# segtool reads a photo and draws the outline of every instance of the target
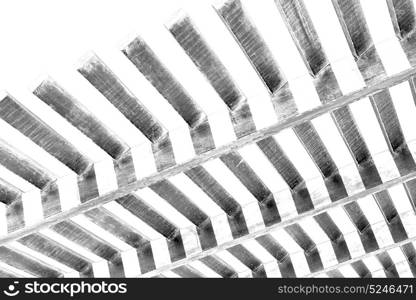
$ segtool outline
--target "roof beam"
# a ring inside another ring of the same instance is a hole
[[[390,76],[379,82],[340,97],[335,100],[295,116],[286,119],[274,125],[258,130],[230,143],[196,156],[192,159],[184,163],[176,165],[147,177],[137,180],[114,191],[90,200],[68,210],[60,212],[45,219],[35,224],[15,231],[4,237],[0,238],[0,245],[22,237],[82,213],[124,196],[136,190],[150,185],[164,179],[188,170],[210,160],[214,159],[244,146],[261,140],[267,137],[274,135],[284,129],[293,127],[344,106],[350,104],[379,91],[403,82],[416,75],[416,68],[411,68],[392,76]],[[227,248],[240,242],[241,240],[250,238],[264,234],[276,227],[281,227],[293,223],[307,215],[315,215],[327,209],[352,202],[357,199],[373,193],[378,192],[397,184],[416,178],[416,171],[403,176],[399,177],[336,202],[322,207],[322,208],[304,213],[284,222],[275,225],[232,241],[213,249],[215,251],[221,248]],[[211,254],[212,250],[202,252],[201,257]],[[180,260],[178,263],[184,264]],[[192,260],[197,258],[190,257]]]

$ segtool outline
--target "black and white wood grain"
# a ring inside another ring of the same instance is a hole
[[[392,0],[373,4],[381,14],[378,20],[367,1],[325,0],[315,6],[303,0],[271,0],[277,26],[274,38],[251,15],[245,0],[225,0],[212,6],[214,16],[261,81],[277,123],[263,129],[253,115],[262,102],[251,99],[198,28],[199,20],[182,11],[163,28],[198,75],[212,88],[224,106],[225,115],[217,119],[184,83],[143,37],[136,36],[120,49],[116,60],[96,54],[89,55],[76,70],[86,89],[94,92],[130,126],[143,144],[133,145],[114,130],[115,126],[79,98],[83,94],[65,87],[52,76],[45,78],[26,99],[6,93],[0,99],[0,276],[5,277],[310,277],[415,277],[416,207],[415,138],[411,120],[415,112],[415,8],[411,0]],[[139,95],[141,77],[157,96],[160,107]],[[281,45],[294,50],[287,59],[298,64],[292,71],[283,57],[272,49],[281,40]],[[222,144],[217,143],[220,129],[230,125],[236,135]],[[164,112],[170,117],[169,121],[162,119]],[[117,60],[124,66],[113,67]],[[331,33],[323,29],[333,27]]]

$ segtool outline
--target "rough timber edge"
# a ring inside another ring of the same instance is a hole
[[[109,193],[90,200],[68,210],[60,212],[45,219],[35,224],[19,229],[0,238],[0,245],[16,240],[22,237],[46,228],[61,221],[78,215],[112,201],[128,194],[132,192],[169,177],[183,172],[208,161],[219,157],[224,154],[276,134],[282,130],[291,127],[313,119],[343,106],[350,104],[377,92],[408,80],[416,74],[416,68],[411,68],[404,71],[388,77],[378,83],[374,84],[340,97],[332,101],[305,112],[286,119],[276,124],[259,130],[230,143],[196,156],[190,160],[144,178],[138,180]],[[219,250],[227,248],[240,243],[245,240],[265,234],[278,228],[292,224],[302,218],[318,214],[330,208],[346,204],[354,201],[360,198],[410,180],[416,178],[416,171],[406,175],[393,179],[371,189],[368,189],[346,198],[318,209],[304,213],[295,217],[272,226],[231,241],[209,250],[198,253],[185,259],[172,264],[152,271],[142,275],[149,276],[154,275],[212,254]]]

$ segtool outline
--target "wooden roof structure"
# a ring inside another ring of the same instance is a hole
[[[278,54],[270,48],[242,0],[227,0],[215,5],[214,9],[224,26],[224,33],[230,37],[264,86],[268,102],[246,94],[190,16],[182,12],[165,26],[194,70],[215,95],[210,102],[196,98],[166,66],[144,39],[136,37],[120,49],[113,60],[93,54],[86,57],[73,75],[72,88],[63,86],[58,79],[48,77],[33,89],[30,101],[5,92],[0,101],[0,275],[4,277],[412,277],[416,275],[416,104],[416,8],[411,0],[361,1],[324,0],[320,1],[275,0],[276,20],[270,27],[281,50]],[[154,97],[142,97],[136,83],[145,80]]]

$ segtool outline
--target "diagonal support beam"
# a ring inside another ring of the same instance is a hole
[[[142,275],[142,277],[151,277],[168,270],[174,269],[178,267],[214,254],[222,250],[225,250],[236,245],[240,244],[245,241],[256,238],[277,230],[296,223],[307,217],[313,217],[336,207],[340,207],[364,197],[390,188],[398,184],[401,184],[413,179],[416,178],[416,171],[403,176],[401,176],[369,189],[364,190],[353,195],[317,208],[298,215],[292,218],[288,219],[276,224],[246,235],[228,242],[222,244],[214,248],[197,253],[182,260],[173,263],[167,266],[164,266]],[[401,242],[394,245],[401,245]],[[335,267],[338,267],[340,264]]]
[[[282,130],[295,126],[352,103],[377,92],[405,81],[416,75],[416,68],[412,68],[395,75],[386,78],[378,83],[368,86],[349,94],[342,96],[337,99],[295,116],[287,118],[276,124],[259,130],[243,137],[233,142],[196,156],[196,157],[184,163],[176,165],[155,174],[133,182],[117,190],[90,200],[68,210],[60,212],[47,218],[36,224],[22,228],[0,238],[0,245],[13,241],[27,235],[48,227],[61,221],[75,216],[124,196],[134,191],[145,187],[169,177],[183,172],[208,161],[216,158],[247,145],[276,134]],[[230,247],[239,243],[243,240],[255,237],[266,233],[272,230],[291,224],[308,215],[315,215],[327,209],[348,203],[365,196],[385,189],[396,184],[407,181],[416,177],[416,171],[405,176],[400,177],[373,188],[344,199],[325,207],[298,216],[290,220],[238,239],[211,250],[202,252],[183,261],[179,261],[171,265],[170,269],[177,266],[185,264],[189,261],[201,258],[211,254],[218,250]],[[161,270],[155,270],[152,274],[157,274]]]
[[[412,242],[416,242],[416,236],[410,238],[408,238],[400,242],[394,243],[376,250],[357,257],[355,257],[351,259],[335,265],[316,272],[311,273],[304,277],[315,277],[328,272],[341,268],[342,266],[349,265],[357,261],[372,257],[376,255],[392,249],[395,249],[402,246]]]

